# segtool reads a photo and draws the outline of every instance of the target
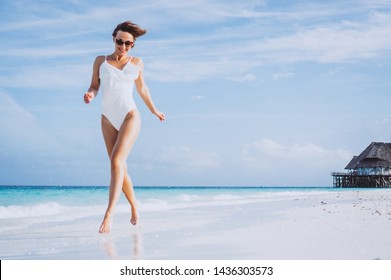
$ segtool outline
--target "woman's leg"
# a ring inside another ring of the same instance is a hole
[[[134,226],[138,222],[137,203],[133,189],[133,184],[130,177],[125,169],[125,177],[122,189],[131,207],[132,215],[130,221]],[[111,158],[112,152],[118,136],[118,132],[111,124],[106,117],[102,115],[102,130],[109,158]]]
[[[109,121],[102,115],[102,130],[108,152],[109,152],[111,165],[111,177],[108,206],[101,226],[99,230],[100,233],[108,233],[110,230],[110,225],[111,219],[114,209],[124,185],[128,185],[125,188],[129,195],[129,184],[127,179],[125,183],[125,178],[128,177],[126,170],[126,160],[138,136],[140,129],[140,117],[137,109],[129,112],[124,121],[119,131],[118,132],[114,129]],[[132,207],[132,209],[136,207]]]
[[[131,213],[132,213],[130,221],[131,224],[136,225],[138,221],[139,218],[137,210],[137,203],[136,198],[134,193],[133,184],[130,177],[126,171],[125,176],[125,178],[122,190],[124,192],[125,196],[129,203],[131,207]]]

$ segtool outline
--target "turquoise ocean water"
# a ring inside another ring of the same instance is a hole
[[[46,186],[0,186],[0,220],[36,217],[52,217],[64,215],[70,215],[69,219],[73,217],[72,213],[78,213],[77,217],[92,215],[102,215],[102,212],[107,204],[108,196],[108,187],[101,187],[91,186],[87,187]],[[282,195],[294,192],[331,191],[342,190],[329,187],[135,187],[135,192],[142,211],[151,211],[172,209],[176,209],[193,205],[210,205],[224,202],[229,203],[243,202],[261,198],[266,198],[271,194],[278,194]],[[128,205],[122,194],[118,205]]]
[[[65,206],[95,206],[107,203],[108,191],[108,187],[98,186],[0,186],[0,219],[5,212],[6,208],[14,206],[25,207],[29,208],[47,203]],[[253,195],[257,195],[269,193],[277,193],[296,192],[301,191],[305,192],[318,191],[340,191],[342,190],[330,187],[165,187],[135,187],[135,192],[139,201],[147,201],[153,199],[175,203],[176,201],[218,198],[219,195],[231,195],[244,198],[248,198]],[[122,196],[120,202],[125,202]]]
[[[0,186],[0,219],[24,217],[46,214],[51,215],[56,212],[64,211],[67,209],[77,208],[80,210],[84,207],[90,210],[94,207],[102,207],[107,204],[109,187],[87,186]],[[245,200],[273,193],[301,192],[322,191],[334,191],[337,189],[330,187],[135,187],[135,191],[137,198],[141,205],[145,206],[144,210],[152,210],[149,208],[171,205],[171,207],[177,207],[185,202],[206,202],[221,201],[233,199]],[[125,199],[122,194],[119,204],[127,204]]]

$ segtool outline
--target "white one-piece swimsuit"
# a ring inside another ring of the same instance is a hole
[[[122,70],[119,69],[108,63],[106,57],[104,62],[100,65],[100,87],[103,96],[102,105],[102,113],[118,131],[119,130],[127,114],[137,108],[133,98],[134,81],[138,78],[140,70],[139,66],[132,63],[131,64],[132,56]]]

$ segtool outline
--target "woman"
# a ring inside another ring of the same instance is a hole
[[[130,204],[132,213],[130,221],[134,226],[138,221],[138,217],[135,198],[132,181],[127,171],[126,160],[138,136],[140,129],[140,116],[133,99],[133,88],[135,83],[137,90],[144,102],[152,113],[156,115],[161,121],[165,121],[165,115],[156,109],[154,105],[148,88],[144,81],[143,74],[143,63],[140,58],[132,57],[128,53],[134,46],[136,38],[144,35],[146,31],[130,21],[126,21],[118,25],[112,33],[114,46],[114,52],[106,56],[98,56],[95,60],[93,67],[93,71],[91,84],[84,96],[85,103],[90,103],[96,96],[100,88],[103,94],[101,125],[104,139],[111,164],[111,176],[108,206],[101,225],[99,229],[99,233],[109,233],[111,224],[111,219],[122,189],[126,197]]]

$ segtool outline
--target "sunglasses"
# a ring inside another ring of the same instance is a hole
[[[134,46],[134,42],[132,41],[124,41],[120,39],[115,39],[115,43],[119,46],[121,46],[125,44],[125,46],[129,47],[129,46],[133,47]]]

